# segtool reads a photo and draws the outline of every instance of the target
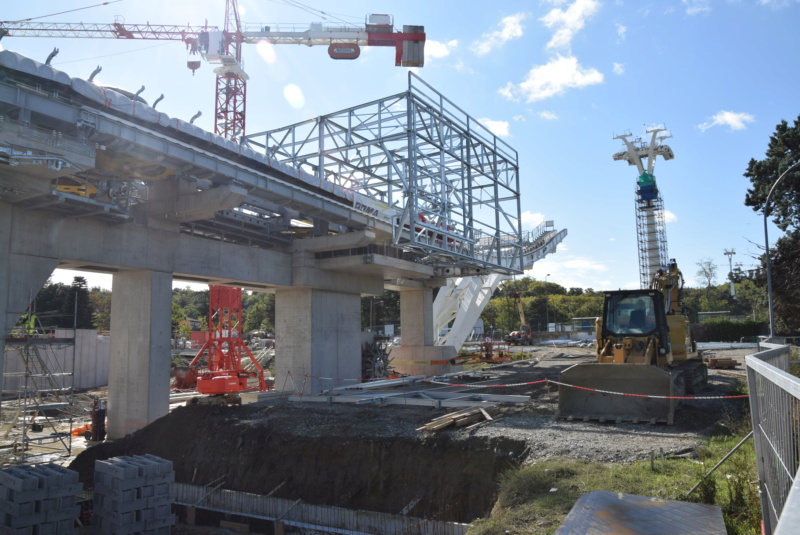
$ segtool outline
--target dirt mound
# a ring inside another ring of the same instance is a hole
[[[497,475],[522,460],[527,443],[503,438],[486,439],[475,437],[457,440],[446,434],[418,434],[413,430],[443,412],[430,409],[389,409],[383,408],[296,406],[284,402],[278,405],[233,407],[191,406],[180,408],[127,438],[91,448],[77,457],[70,467],[79,472],[85,484],[91,487],[94,460],[123,455],[153,454],[173,461],[177,481],[202,485],[223,478],[225,488],[280,497],[318,504],[399,514],[411,502],[417,502],[407,514],[420,517],[465,522],[486,515],[494,505]]]

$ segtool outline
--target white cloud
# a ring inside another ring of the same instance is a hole
[[[547,44],[547,48],[568,49],[575,35],[584,28],[586,19],[598,11],[600,4],[597,0],[576,0],[565,9],[554,8],[543,17],[538,19],[544,23],[546,27],[555,30],[551,39]]]
[[[447,42],[443,42],[432,40],[426,40],[425,45],[426,64],[431,57],[437,59],[447,57],[458,45],[458,40],[452,40]]]
[[[544,110],[546,111],[539,112],[540,117],[546,120],[557,120],[558,116],[553,112]]]
[[[518,114],[513,117],[513,120],[517,122],[526,122],[526,119],[524,115]]]
[[[608,289],[612,285],[607,279],[611,270],[607,264],[589,257],[565,254],[566,250],[563,244],[559,244],[557,254],[549,255],[542,260],[535,263],[530,270],[525,270],[525,276],[531,276],[538,280],[544,280],[547,275],[549,282],[555,282],[567,288],[574,287],[601,289]]]
[[[579,88],[602,83],[604,79],[603,74],[592,68],[583,68],[574,56],[563,56],[559,55],[547,64],[536,66],[530,70],[524,81],[519,84],[508,83],[505,87],[498,90],[500,94],[510,100],[516,100],[522,97],[528,102],[543,100],[563,93],[569,88]]]
[[[463,60],[459,59],[454,65],[454,67],[457,71],[462,72],[469,74],[475,74],[475,71],[469,65],[465,64]]]
[[[686,7],[686,13],[691,16],[701,14],[707,14],[711,12],[710,0],[682,0],[682,2]]]
[[[627,31],[627,27],[619,23],[616,23],[617,33],[617,43],[625,41]]]
[[[759,0],[759,4],[764,6],[768,6],[777,9],[788,7],[795,4],[800,3],[800,0]]]
[[[527,229],[532,229],[539,225],[545,220],[545,216],[540,213],[535,213],[528,211],[524,211],[521,215],[521,222],[523,227]]]
[[[510,134],[509,127],[509,123],[505,121],[494,120],[486,118],[477,118],[478,122],[485,126],[487,128],[494,134],[499,137],[508,137]]]
[[[493,32],[483,34],[480,39],[474,42],[471,47],[474,53],[480,56],[486,55],[493,50],[502,46],[507,42],[513,39],[520,38],[523,34],[523,27],[521,23],[529,15],[525,13],[519,13],[503,18],[499,24],[500,29]]]
[[[624,64],[614,62],[613,65],[613,72],[618,75],[620,75],[624,74],[625,70],[625,68]]]
[[[733,131],[746,129],[746,123],[754,122],[756,118],[752,115],[744,112],[735,112],[723,110],[711,117],[710,120],[698,125],[699,129],[704,132],[710,128],[716,126],[728,126]]]
[[[664,217],[665,223],[669,223],[676,222],[678,219],[676,215],[672,212],[668,210],[664,210]]]

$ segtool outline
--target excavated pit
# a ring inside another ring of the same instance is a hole
[[[179,408],[129,437],[90,448],[75,459],[70,468],[79,472],[85,485],[92,487],[94,460],[118,456],[149,453],[173,461],[177,481],[201,486],[224,477],[224,488],[291,499],[300,499],[307,503],[398,514],[411,504],[416,503],[406,514],[417,517],[458,522],[467,522],[488,515],[495,501],[498,474],[520,462],[528,445],[522,440],[471,437],[455,439],[448,434],[418,433],[415,429],[448,411],[413,407],[360,407],[307,404],[298,405],[283,401],[274,404],[237,407],[188,406]]]

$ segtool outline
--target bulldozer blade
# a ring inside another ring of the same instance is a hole
[[[684,396],[684,390],[679,372],[672,372],[652,366],[637,364],[596,364],[577,364],[561,372],[559,382],[584,388],[559,385],[559,407],[556,418],[621,422],[625,421],[673,424],[679,399],[655,399],[647,396]],[[614,394],[600,392],[596,390],[615,392]]]

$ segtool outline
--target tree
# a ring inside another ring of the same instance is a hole
[[[715,284],[716,280],[716,275],[718,267],[716,265],[710,258],[706,258],[698,262],[697,265],[699,269],[696,273],[696,277],[699,282],[707,288],[709,288]]]
[[[110,331],[111,327],[110,323],[111,313],[111,292],[97,287],[96,287],[91,289],[89,296],[91,307],[93,311],[93,327],[99,331]]]
[[[747,192],[745,199],[745,205],[752,207],[754,211],[765,213],[786,234],[777,241],[772,262],[773,299],[778,323],[782,330],[796,331],[800,325],[800,284],[798,277],[798,261],[800,261],[800,164],[787,172],[792,165],[800,161],[800,115],[792,127],[784,120],[776,126],[775,133],[771,136],[764,159],[760,160],[751,159],[744,176],[750,179],[751,187]],[[766,204],[768,193],[775,184],[768,207]],[[783,179],[776,185],[776,181],[785,173]]]
[[[93,312],[91,305],[88,284],[85,278],[81,276],[75,276],[69,290],[68,297],[66,304],[67,308],[67,313],[72,313],[75,315],[74,320],[75,327],[79,329],[89,329],[93,328]]]
[[[784,119],[776,127],[775,133],[771,136],[765,158],[761,160],[751,159],[744,176],[750,179],[751,187],[747,192],[744,205],[752,207],[754,211],[763,213],[767,196],[773,184],[790,166],[800,160],[800,115],[791,128]],[[790,171],[776,187],[770,199],[768,214],[779,228],[784,231],[800,228],[800,164]]]
[[[257,293],[243,298],[244,319],[243,332],[248,333],[255,330],[261,330],[274,332],[275,314],[275,295],[270,293]]]

